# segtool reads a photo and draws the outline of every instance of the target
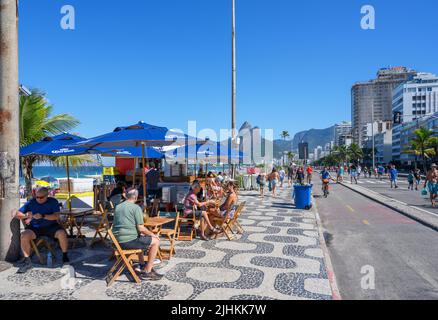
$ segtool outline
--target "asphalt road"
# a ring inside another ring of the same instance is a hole
[[[414,190],[415,191],[408,190],[408,183],[406,178],[400,178],[398,182],[399,188],[397,189],[391,189],[389,180],[385,178],[381,181],[377,179],[373,178],[362,178],[358,182],[358,186],[364,187],[379,193],[383,195],[397,200],[402,202],[406,204],[429,212],[433,214],[438,215],[438,208],[432,208],[429,196],[421,196],[421,190],[423,189],[424,181],[420,186],[418,191]],[[350,183],[350,179],[346,177],[345,180],[346,183]]]
[[[438,233],[386,207],[372,201],[340,185],[331,184],[331,192],[327,199],[323,198],[319,181],[314,188],[315,201],[325,230],[325,237],[342,299],[410,299],[414,300],[431,299],[438,300]],[[374,290],[373,288],[372,273],[374,271]]]

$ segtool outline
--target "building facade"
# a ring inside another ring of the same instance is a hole
[[[393,101],[392,108],[393,114],[398,113],[401,123],[394,124],[392,141],[393,145],[392,152],[394,161],[406,162],[413,161],[414,155],[403,154],[402,144],[406,146],[406,140],[410,135],[411,128],[417,128],[417,121],[430,116],[438,112],[438,77],[430,73],[418,73],[418,75],[398,86],[393,93]]]
[[[376,79],[365,82],[360,82],[353,85],[351,90],[352,132],[354,142],[361,146],[365,143],[364,131],[368,123],[372,123],[378,121],[392,121],[392,115],[393,90],[402,83],[416,75],[416,71],[403,67],[393,67],[391,68],[385,68],[378,71]]]
[[[335,125],[334,130],[334,145],[339,146],[345,145],[345,141],[352,137],[352,123],[347,121],[343,122]]]
[[[376,164],[382,164],[386,165],[390,163],[392,160],[392,129],[379,133],[375,135],[375,158]]]

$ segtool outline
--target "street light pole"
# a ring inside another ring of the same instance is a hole
[[[236,28],[235,19],[235,0],[232,0],[232,95],[231,118],[232,140],[232,150],[236,145],[237,140],[236,133],[236,90],[236,59],[235,32]],[[232,178],[236,177],[235,176],[235,170],[234,163],[233,165],[230,157],[229,161],[231,165],[232,173]]]
[[[0,0],[0,39],[1,43],[0,54],[0,260],[15,261],[19,259],[20,245],[20,241],[19,232],[20,228],[19,221],[11,217],[11,212],[19,206],[19,97],[18,66],[18,5],[17,0]]]
[[[375,143],[374,126],[374,101],[372,104],[372,112],[371,110],[372,117],[372,121],[371,125],[372,131],[372,168],[374,171],[375,165]]]

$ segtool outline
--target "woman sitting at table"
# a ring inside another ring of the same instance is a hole
[[[217,209],[210,210],[210,214],[216,217],[224,218],[227,216],[228,220],[229,219],[233,218],[235,210],[235,206],[237,203],[238,198],[237,193],[237,188],[234,182],[230,181],[226,183],[225,188],[227,192],[227,197],[223,204]]]
[[[126,194],[126,183],[119,181],[116,186],[112,191],[108,199],[110,201],[116,206],[127,199]]]
[[[215,233],[219,233],[221,231],[218,229],[213,227],[211,223],[207,212],[199,209],[207,207],[212,205],[216,205],[214,201],[210,201],[200,202],[198,199],[197,194],[200,192],[201,188],[200,184],[198,182],[194,182],[191,186],[191,188],[189,192],[186,196],[184,200],[184,217],[188,217],[191,213],[192,215],[195,208],[195,217],[200,219],[200,228],[199,230],[201,239],[206,241],[210,240],[205,236],[205,232],[207,227]]]
[[[206,181],[207,189],[207,196],[211,199],[221,199],[223,196],[223,191],[222,186],[218,183],[217,183],[213,174],[211,172],[207,177]]]

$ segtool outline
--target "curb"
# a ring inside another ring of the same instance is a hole
[[[341,185],[348,189],[349,189],[369,199],[387,207],[415,221],[421,224],[434,230],[434,231],[438,231],[438,221],[436,224],[428,221],[420,216],[419,215],[424,214],[421,210],[403,203],[399,201],[377,193],[363,187],[357,186],[354,188],[344,183],[338,183]],[[398,202],[401,206],[408,207],[412,211],[418,212],[418,215],[411,213],[397,206],[392,205],[391,202]],[[381,200],[376,197],[371,194],[376,193],[377,196],[383,199]]]
[[[323,226],[317,208],[316,202],[312,195],[312,201],[313,205],[310,211],[312,211],[315,215],[318,227],[319,238],[324,257],[328,279],[331,287],[332,293],[332,300],[342,300],[341,294],[340,294],[334,270],[329,253],[324,236],[323,231]]]

